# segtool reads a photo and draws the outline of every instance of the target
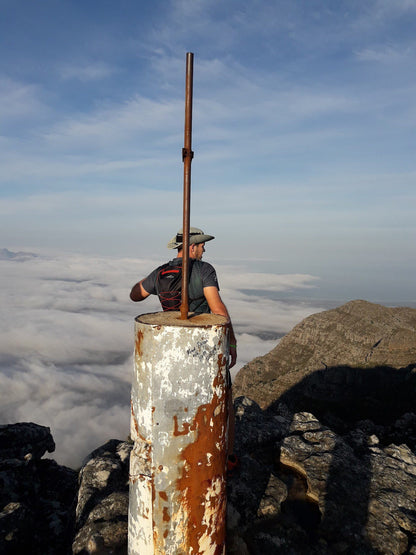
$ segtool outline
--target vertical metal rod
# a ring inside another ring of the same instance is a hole
[[[188,288],[189,248],[190,210],[191,180],[191,164],[193,156],[192,145],[192,111],[193,89],[193,53],[189,52],[186,55],[186,76],[185,99],[185,115],[184,146],[182,153],[184,168],[183,201],[183,225],[182,229],[183,235],[183,248],[182,277],[181,292],[182,298],[180,310],[181,315],[181,319],[187,319],[189,307]]]

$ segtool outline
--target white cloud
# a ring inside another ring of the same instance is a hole
[[[39,87],[31,83],[19,82],[1,74],[0,85],[0,120],[2,123],[2,133],[5,133],[5,124],[13,123],[26,126],[30,122],[38,120],[50,113],[49,109],[41,99],[41,91]],[[11,135],[15,135],[15,130],[11,128],[8,130]]]
[[[177,101],[171,101],[161,102],[142,97],[138,95],[131,99],[127,99],[121,104],[112,105],[104,108],[100,107],[95,111],[87,115],[79,114],[62,120],[54,126],[50,130],[45,136],[48,144],[55,147],[70,146],[74,148],[85,147],[97,149],[101,149],[106,146],[117,145],[121,140],[126,147],[126,141],[146,133],[154,136],[156,130],[163,127],[166,132],[178,132],[172,124],[178,123],[183,114],[182,105]],[[147,150],[144,143],[142,149]]]
[[[104,62],[91,62],[80,65],[64,65],[59,68],[58,71],[62,79],[66,80],[75,79],[84,82],[100,80],[111,76],[116,70],[108,64]]]
[[[392,3],[391,0],[375,0],[374,5],[374,15],[379,18],[387,19],[387,21],[391,21],[392,17],[410,13],[416,11],[416,0],[396,0]]]
[[[300,288],[309,288],[314,286],[314,281],[319,278],[314,276],[302,274],[288,274],[280,275],[264,273],[257,273],[239,272],[238,269],[231,269],[225,276],[223,283],[228,288],[252,290],[285,291]]]
[[[133,319],[139,313],[160,311],[159,303],[154,296],[138,306],[127,299],[130,287],[158,264],[153,260],[90,257],[72,254],[49,255],[45,253],[38,256],[22,255],[0,259],[2,282],[0,297],[3,313],[0,323],[0,370],[2,386],[0,392],[0,418],[2,423],[17,421],[31,421],[50,426],[57,446],[55,457],[61,463],[77,467],[88,452],[112,437],[123,439],[129,434],[129,400],[134,332]],[[260,296],[244,294],[233,288],[226,269],[218,267],[219,273],[224,274],[222,295],[232,315],[239,344],[239,361],[234,373],[246,362],[274,347],[282,333],[286,332],[302,318],[320,308],[305,304],[277,302]],[[311,276],[276,276],[269,281],[265,275],[246,275],[246,281],[258,290],[273,287],[277,290],[305,286],[312,280]]]
[[[356,53],[358,61],[369,62],[374,62],[388,65],[402,63],[414,59],[415,53],[415,46],[407,44],[404,48],[399,45],[385,44],[377,46],[364,48]]]

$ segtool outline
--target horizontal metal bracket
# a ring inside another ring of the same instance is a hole
[[[194,156],[194,152],[185,148],[183,148],[182,151],[182,157],[183,161],[188,157],[190,156],[191,158],[191,160]]]

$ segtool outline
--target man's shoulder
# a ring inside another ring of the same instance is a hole
[[[165,268],[170,265],[174,261],[168,261],[158,266],[146,276],[146,277],[143,281],[143,283],[146,283],[150,288],[150,283],[155,282],[160,272]]]
[[[201,277],[203,287],[215,286],[219,289],[218,281],[216,272],[214,267],[209,263],[204,261],[194,260],[194,267],[193,272],[195,272]]]
[[[152,274],[158,273],[161,270],[169,266],[181,266],[181,258],[176,258],[171,260],[170,260],[161,264],[155,268],[152,272]]]
[[[208,262],[200,260],[194,260],[194,265],[199,268],[210,269],[211,269],[215,270],[213,266],[213,265]]]
[[[207,275],[212,274],[216,274],[215,267],[214,269],[213,265],[208,262],[199,260],[194,260],[193,263],[193,267],[199,273],[204,276]]]

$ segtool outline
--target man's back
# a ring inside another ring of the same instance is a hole
[[[182,258],[178,257],[158,267],[142,281],[143,288],[150,294],[158,295],[163,310],[179,310],[181,303],[182,263]],[[195,259],[190,259],[189,264],[188,294],[189,296],[189,308],[190,312],[201,313],[209,313],[210,309],[207,301],[204,295],[204,288],[215,286],[219,291],[218,281],[215,270],[211,264]]]

